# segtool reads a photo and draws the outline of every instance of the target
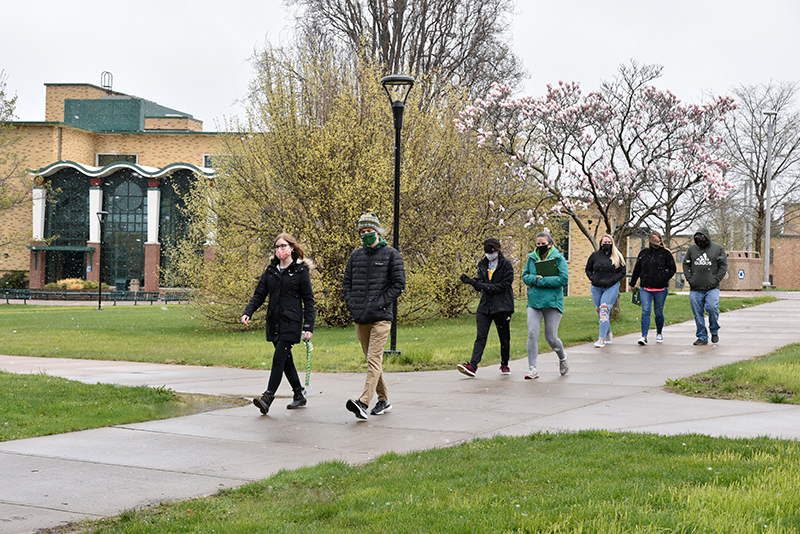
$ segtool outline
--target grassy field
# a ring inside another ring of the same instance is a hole
[[[115,517],[58,528],[57,533],[200,533],[305,532],[578,533],[798,533],[800,526],[800,443],[765,439],[731,440],[694,435],[666,436],[589,431],[585,432],[480,439],[459,446],[402,455],[389,453],[361,466],[329,461],[313,467],[279,473],[268,479],[208,497],[125,512]],[[207,363],[226,366],[228,361],[242,361],[244,367],[255,367],[246,352],[266,349],[262,331],[231,334],[205,331],[180,307],[128,308],[108,314],[94,310],[0,308],[0,333],[15,328],[15,351],[40,350],[48,356],[102,357],[92,345],[109,330],[129,343],[148,346],[148,361],[171,361],[178,352],[186,362],[235,339],[224,358],[208,358]],[[129,414],[107,413],[124,398],[126,404],[143,403],[142,410],[150,419],[173,395],[164,389],[88,386],[42,375],[25,375],[34,385],[0,373],[0,385],[7,413],[26,414],[30,423],[61,418],[61,410],[78,412],[90,402],[102,426]],[[795,403],[800,387],[800,346],[794,345],[758,359],[723,367],[669,384],[675,391],[702,396]],[[399,343],[409,361],[390,364],[402,370],[449,365],[464,358],[461,352],[470,349],[474,334],[473,317],[415,327],[400,327]],[[357,368],[360,355],[351,330],[320,329],[315,336],[316,345],[326,347],[319,359],[334,370]],[[596,326],[591,307],[577,299],[570,299],[560,332],[569,345],[594,340]],[[49,351],[25,328],[10,325],[34,316],[46,330],[62,337]],[[667,305],[667,316],[675,322],[691,318],[686,297],[671,296]],[[636,309],[623,304],[623,318],[613,326],[617,335],[639,330]],[[518,357],[524,346],[524,314],[518,312],[513,329]],[[435,345],[447,363],[424,362],[426,345]],[[138,352],[109,343],[105,347],[119,359]],[[723,309],[732,309],[755,303],[748,299],[723,300]],[[54,396],[66,399],[63,407],[48,404]],[[341,351],[352,356],[330,356]],[[139,398],[127,401],[130,392]]]
[[[743,361],[715,368],[703,373],[682,379],[668,381],[667,385],[675,392],[686,395],[710,398],[745,400],[779,403],[800,404],[800,345],[794,344],[782,348],[774,353],[751,360]]]
[[[26,305],[1,305],[0,310],[0,353],[14,355],[137,361],[265,369],[271,365],[272,346],[266,343],[263,327],[241,332],[223,332],[206,329],[189,307],[173,305],[167,306],[106,307],[101,312],[92,307],[57,307]],[[397,346],[403,353],[384,362],[384,370],[403,371],[450,368],[469,359],[475,335],[474,315],[455,319],[434,321],[425,324],[398,327]],[[320,328],[314,332],[313,370],[329,372],[363,371],[366,367],[359,343],[352,328]],[[597,336],[597,320],[590,297],[567,297],[559,334],[566,346],[593,341]],[[511,327],[512,360],[524,357],[527,332],[525,301],[518,301]],[[623,295],[621,316],[612,326],[614,333],[620,335],[639,331],[639,308],[632,305],[627,295]],[[683,322],[692,318],[688,296],[671,294],[665,307],[667,323]],[[754,298],[727,297],[720,300],[723,311],[775,300],[769,296]],[[491,330],[483,365],[499,364],[499,343]],[[540,349],[545,352],[551,351],[541,336]]]
[[[72,527],[69,532],[166,534],[178,532],[207,533],[350,533],[354,532],[433,533],[796,533],[800,528],[800,443],[765,439],[729,440],[694,435],[664,436],[586,431],[581,433],[480,439],[459,446],[404,455],[386,454],[367,464],[350,466],[336,461],[278,474],[271,478],[212,496],[138,511],[128,511],[116,517]]]
[[[88,384],[42,374],[16,374],[0,372],[0,390],[2,394],[0,405],[0,441],[5,441],[150,420],[162,419],[244,404],[245,400],[199,395],[177,394],[166,388],[128,387],[106,384]]]

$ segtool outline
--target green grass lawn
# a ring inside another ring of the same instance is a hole
[[[271,365],[272,346],[266,343],[263,327],[241,332],[214,331],[204,327],[201,318],[192,315],[192,308],[184,306],[133,306],[106,307],[101,312],[92,307],[58,307],[27,305],[1,305],[0,310],[0,353],[13,355],[137,361],[265,369]],[[450,368],[469,359],[475,335],[475,316],[464,317],[398,327],[397,346],[402,355],[385,360],[384,370],[401,371]],[[352,328],[334,328],[318,327],[313,337],[312,370],[334,372],[364,371],[366,367],[359,343]],[[558,334],[567,346],[593,341],[597,336],[597,320],[590,297],[567,297],[565,301],[565,310]],[[512,359],[524,358],[527,332],[525,301],[519,300],[511,325],[511,343]],[[614,333],[620,335],[639,331],[639,308],[632,305],[626,293],[621,300],[621,316],[612,326]],[[688,296],[671,294],[665,307],[667,323],[683,322],[692,318]],[[720,300],[723,311],[775,300],[771,297],[746,298],[727,297]],[[499,364],[499,344],[493,329],[489,337],[484,360],[485,365]],[[550,351],[542,336],[540,340],[540,351]],[[305,348],[299,344],[296,349],[303,353]]]
[[[246,404],[242,399],[216,397],[199,395],[177,394],[166,388],[130,387],[106,384],[88,384],[43,374],[17,374],[0,372],[0,441],[4,441],[166,418],[196,413],[202,411]]]
[[[800,529],[800,443],[762,438],[731,440],[694,435],[666,436],[589,431],[585,432],[479,439],[459,446],[402,455],[389,453],[361,466],[329,461],[313,467],[279,473],[268,479],[208,497],[163,505],[57,529],[59,533],[305,532],[578,533],[797,533]],[[40,356],[102,357],[105,350],[116,359],[174,361],[178,353],[186,363],[209,353],[206,364],[225,365],[241,360],[243,367],[258,367],[266,352],[263,331],[230,334],[206,331],[182,307],[130,307],[107,313],[91,309],[16,307],[0,307],[0,331],[4,336],[3,352],[39,351]],[[14,414],[26,414],[30,426],[91,406],[99,427],[131,414],[114,412],[115,404],[139,404],[145,417],[154,419],[173,394],[167,390],[82,384],[41,375],[0,375],[0,391],[4,391],[0,424]],[[800,346],[795,345],[758,359],[723,367],[669,385],[675,390],[703,396],[794,402],[800,385]],[[474,339],[474,318],[468,317],[416,327],[401,327],[398,340],[408,361],[391,363],[396,370],[444,366],[463,360]],[[351,329],[318,329],[315,364],[333,371],[359,368],[360,354]],[[569,299],[560,335],[568,345],[592,340],[596,334],[596,319],[588,299]],[[668,320],[676,322],[691,318],[686,297],[671,296],[666,307]],[[613,325],[617,335],[638,331],[636,309],[623,302],[623,317]],[[524,352],[524,313],[517,313],[513,327],[516,356]],[[755,303],[752,299],[724,299],[722,309],[732,309]],[[59,337],[49,350],[40,338],[52,335]],[[38,335],[24,325],[33,320],[43,327]],[[64,397],[64,405],[50,404],[53,397]],[[254,361],[250,351],[260,351],[262,356]],[[161,412],[168,418],[174,407]],[[9,332],[13,345],[4,343]]]
[[[800,531],[800,443],[765,439],[729,440],[694,435],[666,436],[588,431],[571,434],[537,434],[525,437],[480,439],[459,446],[403,455],[389,453],[361,466],[333,462],[277,474],[268,479],[209,497],[169,504],[80,525],[72,532],[135,533],[350,533],[354,532],[427,533],[791,533]]]
[[[703,373],[686,378],[668,381],[667,385],[675,392],[692,396],[780,403],[800,404],[800,345],[794,344],[785,347],[771,354],[751,360],[746,360],[715,368]]]

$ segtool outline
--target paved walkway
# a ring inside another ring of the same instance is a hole
[[[479,437],[499,435],[525,435],[532,432],[600,429],[667,434],[700,433],[714,436],[800,438],[800,406],[690,398],[664,392],[664,380],[686,376],[721,365],[765,354],[788,344],[800,342],[800,299],[790,299],[722,314],[721,344],[694,348],[694,322],[665,327],[665,343],[638,347],[638,334],[616,337],[613,344],[597,350],[590,344],[568,348],[571,369],[567,377],[558,376],[556,357],[551,353],[539,356],[540,380],[523,381],[527,360],[511,361],[511,376],[500,375],[496,367],[481,368],[473,380],[454,370],[388,374],[387,380],[394,408],[391,413],[359,423],[344,407],[345,400],[362,391],[364,374],[312,374],[313,394],[306,409],[290,411],[284,409],[291,392],[284,383],[269,415],[263,418],[253,406],[216,411],[179,418],[0,443],[0,533],[22,533],[162,502],[196,497],[270,476],[281,469],[291,469],[328,460],[362,463],[391,450],[399,453],[452,445]],[[269,372],[263,371],[120,362],[0,356],[0,369],[20,373],[41,372],[83,381],[168,387],[176,391],[253,397],[263,390]]]

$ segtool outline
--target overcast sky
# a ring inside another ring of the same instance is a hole
[[[113,90],[138,96],[193,115],[204,122],[204,131],[221,130],[223,117],[243,114],[238,99],[242,98],[253,75],[248,58],[268,40],[275,45],[289,38],[293,15],[276,0],[24,0],[3,3],[0,36],[0,70],[5,71],[8,92],[18,94],[17,115],[20,121],[44,121],[45,83],[88,83],[100,85],[103,70],[113,73]],[[601,80],[612,79],[619,65],[633,59],[641,63],[663,64],[665,73],[655,85],[669,90],[685,101],[701,102],[704,91],[727,95],[735,85],[767,83],[771,80],[800,82],[800,0],[517,0],[517,14],[512,21],[512,44],[531,76],[522,93],[541,96],[547,83],[578,80],[585,91],[597,89]]]

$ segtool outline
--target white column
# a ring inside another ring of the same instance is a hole
[[[33,241],[43,241],[44,239],[45,216],[46,200],[46,189],[37,187],[32,189],[32,237]]]
[[[159,235],[160,211],[160,199],[161,193],[158,188],[148,188],[147,193],[148,204],[147,209],[147,240],[146,244],[159,244]]]
[[[102,189],[99,187],[90,187],[89,192],[89,221],[90,225],[89,230],[89,242],[94,243],[100,243],[100,225],[97,213],[102,210]]]
[[[207,213],[207,231],[205,246],[216,246],[216,229],[217,215],[213,208],[214,200],[210,195],[207,199],[207,204],[208,208]]]

